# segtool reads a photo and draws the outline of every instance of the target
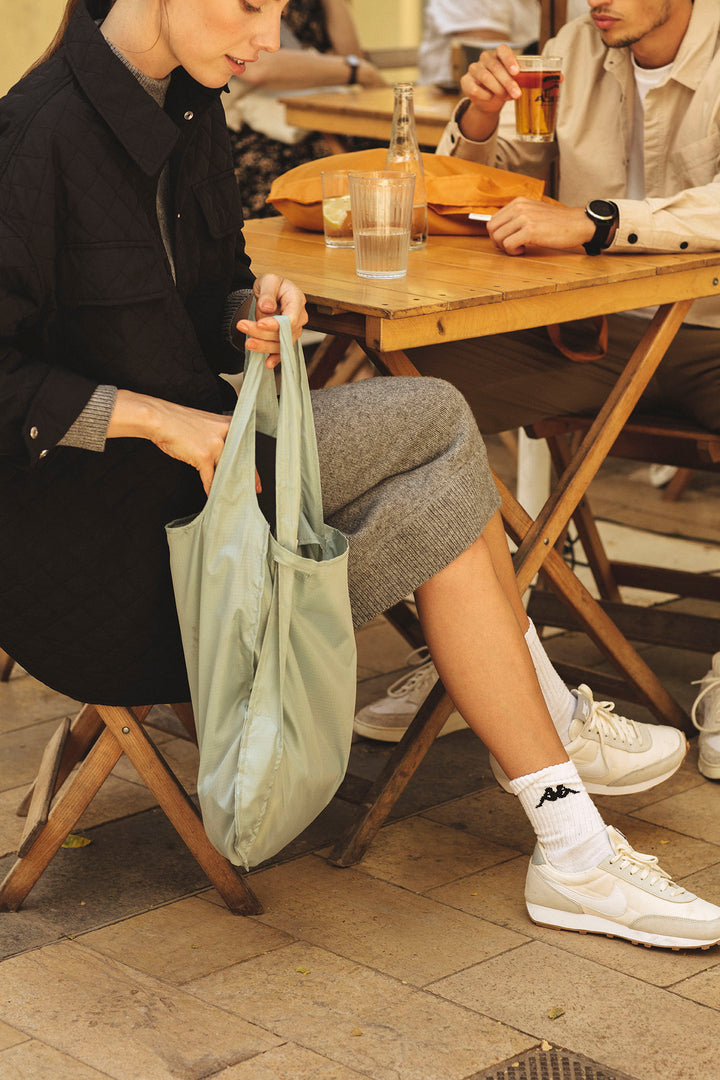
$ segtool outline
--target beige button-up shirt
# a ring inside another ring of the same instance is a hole
[[[642,200],[625,199],[633,120],[635,84],[629,48],[607,49],[589,16],[567,23],[543,50],[545,55],[563,57],[564,82],[561,89],[555,143],[544,144],[517,142],[506,124],[481,144],[464,138],[456,120],[465,107],[461,101],[438,146],[436,151],[535,176],[544,176],[552,159],[559,158],[558,199],[568,206],[584,206],[592,198],[611,199],[620,207],[619,225],[610,252],[720,251],[720,5],[717,0],[695,0],[690,22],[667,78],[648,93],[645,103],[644,154],[646,197]],[[688,321],[720,327],[720,299],[696,300]]]

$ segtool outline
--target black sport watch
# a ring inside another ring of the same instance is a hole
[[[619,210],[616,204],[610,201],[596,199],[589,202],[585,209],[585,213],[595,226],[595,233],[591,240],[582,245],[588,255],[598,255],[607,246],[608,238],[613,227],[619,220]]]

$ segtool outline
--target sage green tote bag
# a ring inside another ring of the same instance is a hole
[[[299,834],[331,800],[345,773],[350,748],[356,688],[356,651],[347,585],[348,539],[323,521],[319,467],[309,389],[301,348],[292,342],[288,318],[281,315],[281,393],[278,407],[274,373],[267,369],[263,354],[247,353],[243,384],[207,502],[198,515],[167,525],[172,575],[197,728],[200,755],[198,793],[205,830],[214,846],[233,863],[249,868],[272,856]],[[276,535],[260,510],[255,491],[255,429],[276,438]]]

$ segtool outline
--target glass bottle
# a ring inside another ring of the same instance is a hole
[[[409,83],[399,83],[394,86],[394,110],[390,143],[387,154],[385,166],[386,170],[411,171],[416,175],[410,248],[415,249],[425,247],[428,229],[426,191],[423,164],[416,133],[413,97],[413,85]]]

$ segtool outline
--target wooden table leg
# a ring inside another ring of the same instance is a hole
[[[624,424],[634,408],[679,328],[692,302],[687,300],[661,306],[643,336],[594,421],[540,513],[526,533],[515,559],[516,571],[522,580],[521,591],[531,582],[541,567],[548,551],[562,533]]]
[[[382,773],[369,790],[359,813],[344,835],[334,846],[328,860],[338,866],[347,867],[360,859],[424,758],[454,707],[442,684],[438,679],[384,768]]]
[[[592,596],[585,588],[554,548],[549,548],[540,571],[561,600],[576,617],[581,627],[637,691],[639,697],[660,720],[678,728],[689,734],[694,730],[687,715]],[[519,544],[531,527],[533,522],[501,480],[494,477],[503,500],[502,513],[507,533]],[[524,567],[521,576],[521,587],[523,591],[530,583],[524,579],[529,571]]]

